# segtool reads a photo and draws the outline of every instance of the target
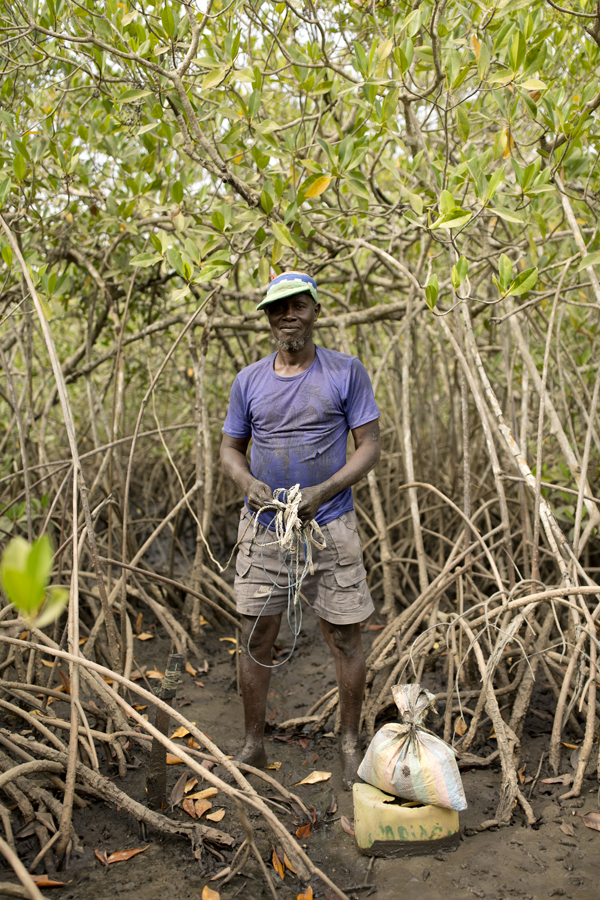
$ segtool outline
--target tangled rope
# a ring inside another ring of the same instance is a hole
[[[303,581],[308,573],[314,574],[313,547],[324,550],[327,545],[319,524],[313,519],[303,525],[298,513],[302,498],[299,483],[288,490],[283,488],[276,489],[273,493],[273,499],[264,505],[254,516],[253,543],[257,540],[259,517],[263,512],[273,511],[275,515],[271,523],[275,533],[275,540],[266,540],[270,529],[265,529],[261,546],[261,560],[265,576],[272,582],[272,587],[255,621],[248,639],[248,654],[254,662],[266,668],[277,668],[289,660],[293,654],[302,624],[302,610],[300,602],[300,593]],[[280,662],[270,665],[264,664],[255,659],[250,650],[250,644],[258,622],[270,600],[276,587],[280,587],[279,577],[284,569],[288,569],[288,592],[287,621],[293,636],[293,645],[287,657]],[[280,548],[281,564],[277,575],[274,580],[267,571],[264,562],[264,547],[276,545]],[[303,554],[305,563],[300,563]]]

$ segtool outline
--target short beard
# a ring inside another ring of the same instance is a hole
[[[312,331],[310,334],[298,339],[286,341],[277,339],[277,344],[280,350],[287,351],[300,351],[308,342],[312,336]]]

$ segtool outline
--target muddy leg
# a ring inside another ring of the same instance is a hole
[[[319,621],[324,637],[334,656],[339,693],[341,722],[340,755],[342,766],[342,779],[345,790],[350,790],[354,782],[358,780],[357,770],[363,756],[360,745],[359,734],[359,723],[365,686],[366,668],[359,624],[335,625],[320,618]]]
[[[266,766],[267,760],[263,742],[265,722],[267,695],[270,681],[271,669],[263,667],[272,664],[272,649],[280,628],[281,614],[266,616],[261,616],[256,622],[256,617],[243,616],[242,631],[242,651],[240,657],[240,676],[245,718],[245,744],[236,756],[238,761],[259,767]],[[251,657],[248,651],[248,643],[255,621],[256,625],[250,644]]]

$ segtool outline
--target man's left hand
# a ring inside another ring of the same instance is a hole
[[[301,492],[302,496],[301,502],[298,510],[298,514],[303,524],[309,523],[316,515],[318,510],[322,504],[327,499],[325,485],[317,485],[310,487],[302,488]]]

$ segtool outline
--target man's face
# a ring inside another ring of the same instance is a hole
[[[314,303],[311,294],[302,292],[268,304],[266,311],[271,329],[280,349],[285,350],[299,350],[310,340],[314,326],[320,311],[320,306]]]

